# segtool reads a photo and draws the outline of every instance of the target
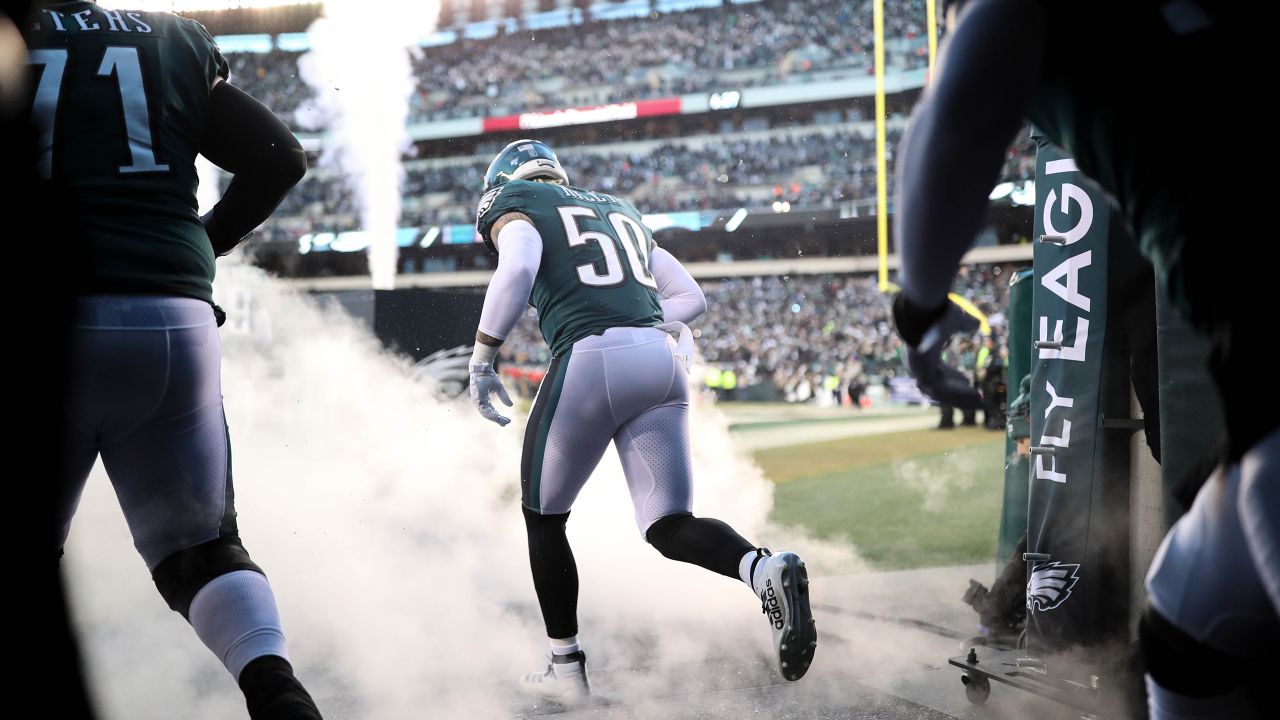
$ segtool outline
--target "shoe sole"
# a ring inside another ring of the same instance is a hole
[[[590,693],[578,692],[559,693],[559,694],[548,693],[522,688],[522,692],[525,697],[538,701],[543,701],[555,703],[567,707],[574,706],[589,701],[591,697]]]
[[[567,706],[574,705],[590,699],[592,693],[589,679],[584,683],[576,684],[571,688],[567,688],[558,692],[550,690],[540,683],[527,683],[522,680],[519,684],[519,689],[526,697],[553,702]]]
[[[559,693],[536,689],[523,685],[519,688],[524,696],[535,700],[552,702],[566,706],[572,706],[589,700],[591,696],[590,690],[573,690]]]
[[[787,606],[786,623],[780,636],[778,652],[781,673],[786,680],[795,681],[803,677],[811,665],[817,646],[816,623],[812,615],[809,599],[809,581],[804,563],[792,553],[785,561],[785,565],[780,574],[783,591]]]

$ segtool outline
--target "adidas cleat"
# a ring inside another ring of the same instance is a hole
[[[804,676],[812,662],[817,644],[816,624],[810,609],[807,572],[804,564],[797,555],[789,551],[766,557],[760,586],[756,589],[762,603],[762,611],[768,618],[772,627],[774,647],[778,658],[780,672],[786,680],[795,681]]]
[[[544,699],[565,703],[570,703],[584,699],[590,695],[590,684],[585,665],[585,654],[581,651],[565,655],[551,655],[551,661],[544,672],[525,674],[520,681],[521,689],[528,694]]]

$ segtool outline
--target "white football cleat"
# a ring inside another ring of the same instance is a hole
[[[590,684],[585,665],[585,655],[581,650],[567,655],[552,655],[546,670],[538,673],[530,673],[523,676],[520,682],[521,689],[530,695],[563,703],[570,703],[584,699],[590,695]]]
[[[805,566],[798,556],[790,552],[783,552],[761,559],[765,564],[758,586],[754,588],[762,603],[762,612],[768,617],[772,629],[774,648],[778,658],[779,669],[784,678],[791,681],[799,680],[807,671],[813,659],[817,644],[816,624],[810,608],[808,588],[809,583]]]

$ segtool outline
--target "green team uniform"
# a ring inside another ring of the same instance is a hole
[[[210,35],[197,21],[159,13],[106,10],[86,1],[43,5],[26,34],[33,71],[33,114],[40,133],[40,171],[55,184],[61,201],[74,208],[85,254],[85,272],[76,289],[82,294],[141,294],[183,296],[211,302],[215,255],[197,212],[195,158],[204,133],[209,97],[216,78],[228,77],[228,66]]]
[[[1240,60],[1232,46],[1246,41],[1230,32],[1173,34],[1151,4],[1047,3],[1046,36],[1040,87],[1031,99],[1027,119],[1077,162],[1078,168],[1114,195],[1145,256],[1151,261],[1173,304],[1202,331],[1219,324],[1231,314],[1230,309],[1251,301],[1239,296],[1244,284],[1268,281],[1260,268],[1269,264],[1243,261],[1203,238],[1235,242],[1243,236],[1226,225],[1242,213],[1215,200],[1230,196],[1229,183],[1249,174],[1244,165],[1254,160],[1246,153],[1227,150],[1203,151],[1196,143],[1204,137],[1233,137],[1239,133],[1240,119],[1226,112],[1210,90],[1239,72]],[[1080,46],[1080,37],[1091,37],[1088,49]],[[1186,97],[1185,102],[1174,105],[1170,99]]]
[[[542,333],[554,356],[559,356],[579,340],[614,327],[655,327],[663,322],[661,299],[648,265],[654,242],[638,211],[628,202],[614,196],[556,184],[513,179],[484,194],[477,209],[477,229],[482,239],[492,247],[491,228],[500,217],[516,211],[530,217],[542,239],[542,257],[529,302],[537,309]]]

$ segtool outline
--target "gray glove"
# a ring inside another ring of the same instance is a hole
[[[498,397],[506,406],[511,407],[512,402],[500,379],[495,372],[491,363],[478,363],[469,366],[470,378],[469,388],[471,400],[483,417],[501,426],[505,426],[511,422],[510,418],[501,415],[494,408],[490,400],[490,395],[496,393]]]

